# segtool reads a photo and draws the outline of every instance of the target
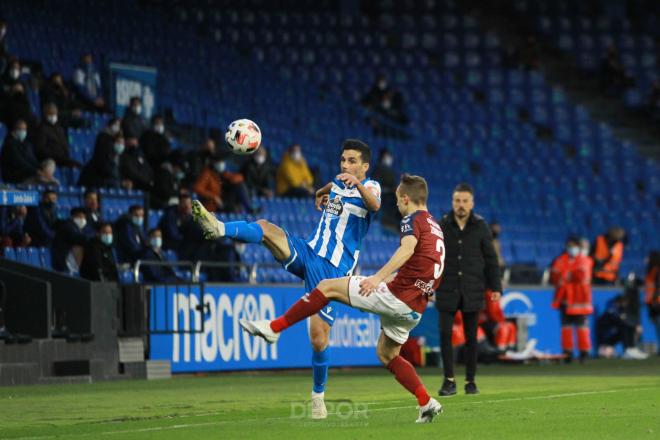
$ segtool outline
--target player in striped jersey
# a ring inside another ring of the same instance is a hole
[[[261,243],[271,252],[275,259],[283,264],[284,269],[304,280],[305,288],[309,293],[323,279],[350,276],[357,262],[362,241],[366,234],[374,214],[380,207],[380,184],[366,177],[371,157],[370,147],[360,140],[348,139],[343,142],[340,165],[341,173],[332,181],[316,192],[315,203],[317,209],[323,212],[318,224],[307,240],[293,236],[278,226],[263,219],[250,223],[242,221],[224,223],[219,221],[197,201],[193,201],[193,217],[204,230],[206,239],[216,239],[224,236],[248,243]],[[329,361],[328,345],[330,330],[336,315],[336,307],[327,306],[310,318],[310,338],[313,350],[312,362],[314,383],[312,395],[312,418],[327,418],[327,413],[324,402],[324,393]]]

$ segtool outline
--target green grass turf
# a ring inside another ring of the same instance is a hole
[[[586,365],[482,366],[477,377],[481,395],[465,396],[459,379],[459,395],[441,399],[446,410],[430,425],[414,425],[417,414],[414,400],[385,369],[331,370],[326,400],[330,406],[334,405],[341,414],[331,414],[327,420],[316,422],[298,416],[302,402],[309,397],[310,377],[309,371],[295,371],[221,374],[204,377],[182,377],[161,381],[131,381],[78,385],[36,386],[0,388],[0,438],[64,438],[97,439],[101,438],[208,439],[348,439],[479,438],[525,438],[604,439],[609,438],[660,439],[660,357],[644,361],[591,361]],[[436,393],[440,380],[438,369],[420,369],[421,376],[432,394]]]

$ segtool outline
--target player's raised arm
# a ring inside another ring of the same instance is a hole
[[[374,212],[379,210],[381,205],[380,194],[380,187],[373,186],[369,185],[370,181],[365,185],[358,183],[356,187],[360,193],[365,204],[368,210]]]
[[[330,194],[333,182],[329,182],[324,186],[316,191],[315,196],[315,206],[317,210],[322,211],[323,209],[322,207],[326,205],[329,198],[329,194]]]
[[[407,235],[402,238],[399,247],[388,261],[377,273],[370,277],[364,279],[360,284],[360,294],[367,296],[371,294],[375,290],[379,283],[396,271],[413,255],[418,239],[413,235]]]

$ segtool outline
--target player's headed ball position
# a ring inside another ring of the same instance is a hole
[[[229,148],[236,154],[243,155],[252,154],[257,151],[261,143],[262,136],[260,128],[252,121],[248,119],[240,119],[234,121],[229,125],[225,134],[225,139]]]

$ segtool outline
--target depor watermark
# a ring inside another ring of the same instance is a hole
[[[290,418],[300,420],[304,426],[318,426],[319,422],[322,426],[345,427],[368,426],[369,408],[369,404],[366,403],[354,402],[350,400],[325,401],[326,408],[328,413],[328,418],[320,420],[314,420],[311,418],[312,410],[310,401],[298,402],[292,402],[290,406]]]

